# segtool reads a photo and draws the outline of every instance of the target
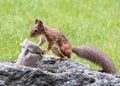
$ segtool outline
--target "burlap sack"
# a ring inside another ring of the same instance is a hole
[[[36,44],[26,39],[25,39],[21,45],[22,49],[21,47],[21,52],[16,63],[17,66],[20,65],[28,66],[35,67],[39,66],[39,63],[41,59],[43,56],[42,57],[43,53],[43,50]]]

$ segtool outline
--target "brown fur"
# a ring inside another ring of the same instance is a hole
[[[32,29],[30,33],[31,38],[32,37],[36,37],[40,36],[41,38],[40,42],[39,43],[40,46],[47,41],[48,42],[48,46],[46,50],[45,49],[45,53],[49,52],[51,49],[53,53],[59,57],[61,58],[59,59],[64,59],[71,58],[71,56],[72,52],[73,52],[78,55],[78,56],[83,57],[88,60],[90,60],[90,61],[95,63],[101,66],[102,67],[104,72],[110,73],[114,73],[115,71],[115,67],[112,61],[109,57],[110,56],[108,56],[101,51],[95,48],[88,46],[80,46],[76,48],[72,48],[72,47],[67,38],[59,31],[55,29],[48,27],[43,24],[41,20],[36,19],[35,21],[35,25]]]
[[[79,56],[84,58],[88,60],[97,64],[103,68],[102,72],[103,71],[104,72],[111,73],[115,73],[115,66],[112,61],[109,57],[109,56],[104,53],[101,51],[93,47],[89,46],[88,46],[82,45],[84,46],[80,46],[76,48],[73,48],[73,52]]]

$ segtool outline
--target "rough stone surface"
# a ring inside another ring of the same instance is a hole
[[[41,66],[38,68],[22,66],[15,66],[15,62],[1,62],[0,65],[0,86],[120,86],[120,75],[113,75],[105,73],[101,73],[96,71],[90,70],[87,66],[71,60],[57,61],[53,61],[46,58],[44,59],[42,59],[40,63],[41,63]]]
[[[31,42],[27,40],[23,40],[25,41],[21,44],[22,47],[21,52],[17,60],[17,63],[16,61],[8,62],[0,62],[0,86],[120,86],[120,75],[118,74],[115,75],[104,73],[99,72],[91,70],[90,69],[87,65],[84,65],[75,61],[69,59],[67,60],[60,60],[54,61],[56,60],[51,60],[51,56],[47,56],[43,55],[42,49],[34,43]]]

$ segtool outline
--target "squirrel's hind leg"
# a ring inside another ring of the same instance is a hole
[[[62,54],[61,50],[55,47],[53,49],[52,47],[52,52],[57,56],[59,57],[54,57],[51,59],[58,60],[64,60],[69,59],[64,55]]]
[[[64,44],[59,48],[61,49],[61,53],[65,56],[70,59],[71,57],[72,52],[72,48],[70,44]]]

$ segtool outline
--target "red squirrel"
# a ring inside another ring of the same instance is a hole
[[[50,50],[61,59],[67,59],[69,58],[70,60],[72,52],[76,54],[78,56],[86,59],[92,62],[97,64],[103,68],[102,71],[104,72],[111,73],[115,73],[115,66],[111,59],[110,59],[108,55],[107,55],[101,51],[93,47],[84,45],[82,46],[78,46],[80,47],[73,48],[64,34],[58,30],[53,28],[51,28],[43,24],[44,23],[40,20],[36,19],[35,21],[35,25],[32,28],[30,32],[30,36],[33,37],[39,37],[39,35],[41,39],[39,43],[39,46],[43,46],[41,45],[44,44],[47,40],[48,45],[47,50],[46,48],[45,53],[49,52]],[[54,59],[56,59],[55,57]]]

